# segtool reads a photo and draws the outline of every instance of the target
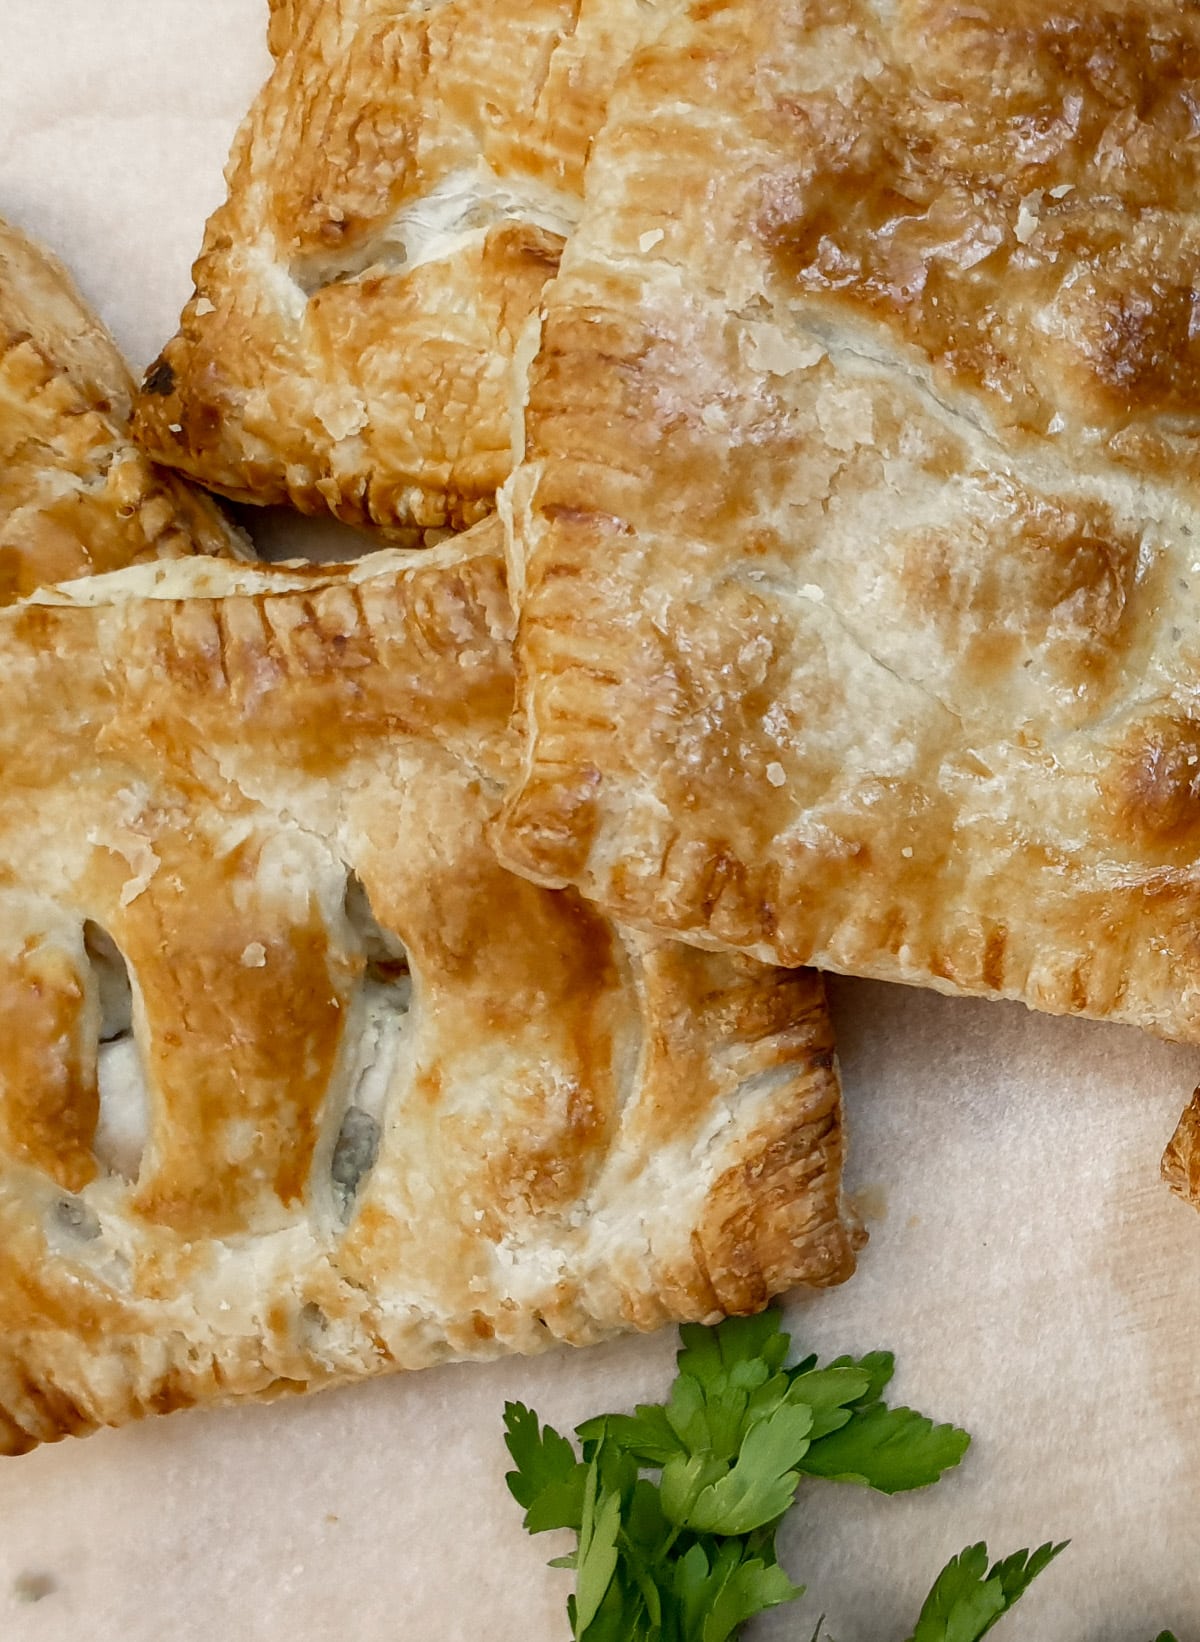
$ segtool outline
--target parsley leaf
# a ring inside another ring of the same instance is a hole
[[[1021,1597],[1032,1582],[1065,1547],[1066,1541],[1057,1545],[1047,1542],[1032,1553],[1023,1549],[989,1568],[987,1546],[982,1543],[969,1547],[952,1559],[940,1573],[923,1607],[910,1642],[977,1642]]]
[[[722,1460],[734,1459],[751,1424],[772,1414],[788,1393],[788,1378],[781,1370],[790,1342],[777,1311],[753,1317],[730,1319],[713,1329],[685,1325],[680,1331],[682,1346],[677,1358],[678,1373],[665,1409],[669,1425],[688,1453],[709,1453]]]
[[[778,1519],[793,1503],[799,1478],[797,1466],[809,1447],[808,1436],[813,1424],[813,1413],[809,1407],[783,1404],[768,1417],[750,1427],[736,1462],[726,1473],[701,1489],[686,1518],[687,1525],[702,1532],[743,1536]]]
[[[596,1616],[607,1593],[618,1563],[617,1541],[620,1528],[622,1503],[620,1494],[600,1489],[597,1461],[593,1460],[586,1473],[578,1552],[574,1623],[576,1637],[582,1637]]]
[[[813,1412],[812,1440],[816,1441],[851,1421],[871,1383],[870,1375],[856,1366],[835,1365],[824,1369],[812,1369],[800,1375],[791,1376],[786,1398],[789,1404],[807,1406]]]
[[[558,1528],[580,1529],[582,1522],[586,1468],[580,1464],[572,1444],[549,1425],[540,1428],[536,1414],[520,1403],[510,1402],[505,1405],[506,1446],[518,1470],[506,1474],[506,1483],[515,1500],[527,1509],[523,1524],[531,1534]]]
[[[907,1408],[889,1408],[878,1402],[868,1408],[855,1410],[850,1422],[811,1445],[800,1466],[807,1475],[861,1484],[890,1495],[936,1483],[944,1471],[959,1464],[971,1441],[966,1432],[949,1425],[934,1425],[928,1418]]]
[[[597,1417],[581,1424],[575,1432],[584,1444],[586,1454],[589,1443],[599,1441],[605,1434],[643,1465],[662,1466],[674,1455],[687,1452],[671,1425],[665,1408],[660,1405],[640,1405],[633,1416],[612,1414]]]
[[[681,1350],[677,1358],[678,1371],[703,1383],[718,1384],[724,1382],[753,1383],[779,1370],[785,1362],[791,1339],[783,1330],[781,1315],[774,1309],[751,1316],[728,1318],[714,1328],[687,1323],[680,1328]]]
[[[778,1566],[754,1556],[743,1556],[736,1543],[726,1542],[711,1558],[704,1544],[697,1543],[677,1562],[673,1590],[679,1601],[684,1635],[702,1642],[727,1642],[745,1621],[770,1608],[784,1604],[803,1594]]]
[[[868,1375],[868,1386],[859,1402],[861,1406],[869,1406],[880,1401],[895,1372],[895,1360],[893,1352],[874,1351],[858,1359],[847,1356],[836,1359],[829,1366],[834,1369],[853,1368]],[[792,1378],[815,1363],[815,1359],[810,1359],[809,1363],[790,1370],[789,1374]]]

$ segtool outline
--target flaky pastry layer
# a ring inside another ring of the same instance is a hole
[[[676,0],[441,0],[297,0],[273,6],[270,41],[276,65],[237,139],[228,172],[229,196],[209,225],[180,330],[148,374],[138,407],[137,434],[151,454],[229,495],[251,502],[285,501],[405,540],[416,529],[467,526],[489,512],[510,466],[510,374],[517,345],[579,210],[584,163],[618,67],[636,43],[650,34]]]
[[[512,761],[510,607],[493,525],[432,553],[380,555],[341,569],[239,567],[204,558],[137,568],[56,589],[0,614],[0,1452],[198,1402],[278,1395],[396,1368],[595,1340],[614,1331],[756,1308],[792,1284],[834,1284],[852,1271],[857,1234],[840,1213],[840,1095],[820,979],[622,931],[574,893],[544,891],[500,869],[486,841]]]
[[[1177,1195],[1194,1206],[1200,1209],[1200,1090],[1197,1090],[1181,1117],[1162,1159],[1162,1177]]]
[[[552,291],[528,393],[527,460],[511,489],[526,753],[499,839],[504,860],[543,883],[574,883],[616,917],[714,947],[1105,1018],[1200,1042],[1200,506],[1200,361],[1191,276],[1200,242],[1191,96],[1200,68],[1200,11],[1155,0],[878,0],[696,1],[629,69],[589,168],[585,211]]]
[[[199,553],[249,557],[248,547],[211,501],[152,463],[133,444],[129,430],[134,385],[111,339],[83,302],[62,264],[17,231],[0,221],[0,605],[14,601],[42,585],[139,562]]]

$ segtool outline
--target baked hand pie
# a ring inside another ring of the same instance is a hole
[[[841,1100],[820,979],[621,930],[571,891],[547,892],[499,868],[486,837],[512,764],[510,610],[493,521],[425,554],[377,554],[342,570],[250,567],[197,558],[72,583],[0,614],[0,1453],[192,1403],[275,1395],[396,1368],[594,1340],[617,1330],[754,1309],[793,1284],[831,1285],[851,1273],[858,1234],[840,1211]]]
[[[528,391],[526,462],[508,493],[521,620],[519,662],[527,748],[498,839],[503,860],[541,883],[575,885],[615,917],[716,948],[1134,1024],[1200,1042],[1200,337],[1194,285],[1200,246],[1193,94],[1200,71],[1200,9],[1149,0],[924,0],[695,3],[629,67],[589,167],[586,208],[552,291]]]
[[[153,464],[132,443],[128,426],[135,387],[111,339],[83,302],[62,265],[14,229],[0,222],[0,604],[7,604],[43,584],[114,569],[130,563],[197,553],[250,557],[249,547],[211,501]]]
[[[237,139],[228,172],[229,196],[209,225],[180,330],[147,375],[138,408],[137,435],[152,455],[230,496],[251,502],[286,502],[406,541],[414,530],[467,526],[488,513],[510,466],[510,377],[516,347],[579,211],[584,164],[617,70],[634,45],[651,34],[678,0],[452,0],[431,7],[423,0],[275,0],[269,37],[276,65]]]

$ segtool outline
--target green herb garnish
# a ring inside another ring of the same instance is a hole
[[[576,1551],[553,1564],[575,1571],[575,1591],[567,1604],[573,1635],[580,1642],[728,1642],[749,1618],[803,1594],[776,1561],[775,1532],[805,1476],[857,1483],[889,1494],[927,1486],[960,1461],[970,1442],[965,1432],[882,1402],[895,1362],[886,1352],[819,1366],[815,1357],[785,1367],[790,1341],[776,1312],[682,1330],[677,1375],[666,1402],[587,1420],[576,1431],[580,1449],[517,1402],[505,1408],[506,1442],[516,1468],[506,1479],[532,1533],[564,1528],[576,1532]]]
[[[1013,1607],[1032,1582],[1067,1545],[1046,1543],[1033,1552],[1024,1549],[989,1567],[987,1547],[981,1543],[968,1548],[951,1560],[939,1575],[925,1603],[910,1642],[977,1642]]]

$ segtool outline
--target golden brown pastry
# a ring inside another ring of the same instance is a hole
[[[1131,1023],[1200,1042],[1200,343],[1194,94],[1200,81],[1200,10],[1158,0],[791,0],[781,5],[695,3],[629,70],[589,169],[586,210],[553,289],[529,390],[526,463],[511,492],[528,746],[500,842],[503,859],[543,883],[575,883],[614,917],[786,964],[805,964]]]
[[[188,1404],[301,1390],[384,1370],[597,1339],[616,1330],[757,1308],[791,1284],[835,1284],[852,1271],[857,1234],[840,1216],[840,1094],[820,980],[621,931],[572,892],[547,892],[501,870],[485,841],[512,758],[510,612],[493,522],[454,543],[417,555],[380,554],[343,570],[255,569],[196,558],[74,583],[0,614],[0,1453]]]
[[[1162,1175],[1173,1191],[1184,1200],[1200,1209],[1200,1090],[1197,1090],[1181,1117],[1162,1159]]]
[[[514,351],[579,209],[584,163],[617,69],[634,44],[649,35],[677,0],[448,0],[293,0],[273,7],[270,41],[276,65],[237,140],[228,173],[229,198],[210,222],[179,332],[147,375],[138,410],[137,433],[151,454],[229,495],[251,502],[285,501],[408,541],[414,529],[465,526],[487,514],[510,467],[510,374]]]
[[[61,264],[14,229],[0,222],[0,604],[6,604],[47,583],[110,570],[138,561],[201,553],[249,557],[249,548],[209,500],[155,466],[132,444],[128,428],[134,386],[112,340],[83,302]]]

